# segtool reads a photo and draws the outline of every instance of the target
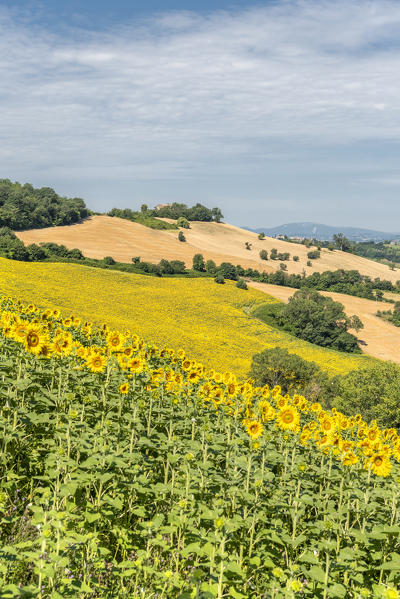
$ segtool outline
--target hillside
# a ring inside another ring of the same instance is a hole
[[[145,261],[156,262],[163,258],[184,260],[187,266],[191,266],[193,255],[201,252],[206,259],[213,259],[217,264],[226,261],[267,272],[278,270],[280,262],[276,260],[260,260],[259,251],[265,249],[269,254],[274,247],[280,252],[289,252],[292,258],[285,263],[289,273],[301,274],[304,270],[306,274],[338,269],[357,270],[362,274],[374,278],[378,277],[396,282],[400,277],[400,270],[392,271],[385,265],[351,254],[335,250],[322,249],[320,258],[311,262],[313,266],[307,266],[307,253],[311,250],[302,245],[290,243],[268,237],[261,241],[257,234],[229,224],[202,222],[191,222],[191,229],[183,231],[187,241],[183,243],[178,241],[176,231],[156,231],[139,224],[114,217],[100,215],[91,217],[84,222],[75,225],[16,232],[18,236],[25,244],[45,242],[53,242],[63,244],[69,248],[79,248],[87,257],[100,258],[111,256],[116,260],[130,263],[133,256],[139,256]],[[253,248],[249,251],[245,248],[245,242],[251,243]],[[299,256],[299,262],[292,261],[293,255]]]
[[[181,347],[192,357],[207,366],[221,371],[230,370],[243,377],[249,372],[252,355],[267,348],[278,346],[316,363],[324,370],[332,375],[345,373],[375,363],[370,357],[365,355],[346,354],[318,347],[275,329],[251,317],[250,313],[257,304],[276,300],[255,289],[244,291],[237,288],[230,281],[223,285],[216,285],[212,279],[159,278],[102,270],[71,264],[30,263],[0,259],[0,288],[4,294],[34,302],[43,307],[55,306],[68,316],[71,312],[90,321],[100,323],[105,321],[111,326],[121,330],[129,329],[146,339],[174,349]]]
[[[88,326],[78,314],[65,320],[53,304],[45,311],[34,305],[0,298],[0,426],[2,442],[2,475],[0,479],[0,546],[1,598],[59,599],[139,598],[144,599],[231,599],[357,598],[397,599],[400,516],[398,498],[400,439],[395,429],[383,429],[364,421],[362,417],[328,409],[298,394],[282,395],[280,387],[256,386],[238,381],[233,373],[218,374],[187,358],[184,352],[159,351],[132,333]]]
[[[289,223],[270,228],[257,228],[252,230],[258,233],[263,232],[269,236],[285,235],[289,237],[299,237],[317,239],[322,241],[327,240],[331,240],[335,234],[342,233],[350,240],[359,242],[372,240],[375,241],[381,241],[400,238],[400,233],[386,232],[355,227],[341,226],[331,226],[323,224],[311,222],[298,222],[294,223]]]
[[[400,328],[396,327],[376,316],[377,310],[387,310],[392,308],[393,304],[375,301],[332,292],[320,292],[324,295],[343,304],[347,315],[351,315],[356,314],[361,320],[365,327],[357,333],[357,338],[360,339],[363,352],[383,360],[389,360],[400,363]],[[250,286],[257,289],[282,301],[287,302],[297,289],[255,282],[248,282]],[[398,296],[394,294],[386,294],[393,297],[398,300]]]

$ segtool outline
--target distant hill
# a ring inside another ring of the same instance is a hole
[[[248,229],[258,233],[264,232],[268,236],[275,237],[279,235],[285,235],[289,237],[299,237],[314,238],[320,240],[331,240],[334,234],[342,233],[350,240],[359,242],[364,241],[380,241],[396,239],[400,238],[400,233],[392,233],[373,230],[354,227],[339,227],[310,222],[300,222],[296,223],[290,223],[271,228],[266,228]]]

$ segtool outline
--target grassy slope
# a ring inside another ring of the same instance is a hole
[[[239,375],[245,376],[249,369],[252,355],[268,347],[279,346],[284,347],[306,359],[314,361],[331,374],[342,373],[372,363],[371,357],[363,356],[352,356],[320,348],[294,338],[283,332],[275,330],[250,316],[251,310],[258,304],[277,301],[255,289],[239,290],[230,282],[224,285],[217,285],[210,279],[160,279],[122,273],[114,271],[105,271],[69,264],[25,263],[0,259],[0,289],[3,293],[45,306],[57,306],[66,314],[72,312],[91,321],[104,322],[121,330],[129,329],[158,344],[184,348],[189,355],[201,361],[207,366],[222,370],[230,369]]]

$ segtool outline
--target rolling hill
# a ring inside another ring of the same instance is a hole
[[[293,237],[314,238],[320,240],[331,240],[334,234],[342,233],[350,240],[359,242],[364,241],[382,241],[400,238],[400,233],[386,232],[356,227],[340,226],[332,226],[311,222],[297,222],[295,223],[288,223],[272,228],[257,228],[252,230],[258,233],[265,232],[266,235],[274,237],[278,235],[285,235],[289,237]]]
[[[69,248],[79,248],[87,257],[96,258],[111,256],[116,260],[129,263],[133,256],[140,256],[143,261],[158,262],[163,258],[169,260],[176,259],[183,260],[190,268],[194,254],[202,253],[206,259],[213,259],[217,264],[226,261],[267,272],[272,272],[280,268],[280,262],[276,260],[260,260],[259,251],[265,249],[269,252],[275,247],[279,253],[290,252],[291,259],[285,263],[289,273],[308,274],[338,269],[357,270],[362,274],[374,278],[378,277],[396,282],[400,277],[400,272],[380,263],[337,250],[322,249],[320,258],[311,262],[313,266],[307,266],[309,247],[267,237],[260,241],[257,234],[229,224],[209,222],[192,222],[190,230],[185,230],[186,243],[178,242],[177,231],[158,231],[130,221],[104,215],[97,215],[89,218],[81,223],[69,226],[35,229],[17,232],[18,237],[26,244],[45,242],[52,242],[63,244]],[[251,251],[245,248],[245,242],[251,243]],[[299,262],[293,262],[293,255],[299,256]]]

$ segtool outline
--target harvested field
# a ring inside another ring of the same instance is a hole
[[[324,295],[330,297],[334,300],[343,304],[345,309],[346,314],[350,316],[356,314],[364,324],[364,328],[356,335],[362,342],[362,348],[364,352],[382,360],[389,360],[400,363],[400,328],[396,327],[380,318],[376,316],[377,309],[386,310],[393,308],[393,304],[389,304],[385,302],[380,302],[332,292],[320,292]],[[249,285],[285,302],[297,291],[296,289],[254,282],[250,282]]]
[[[82,223],[70,226],[55,227],[17,232],[18,237],[26,244],[45,242],[53,242],[66,245],[69,249],[78,248],[88,257],[101,258],[111,256],[116,260],[130,263],[133,256],[140,256],[142,260],[156,262],[163,258],[170,260],[175,259],[183,260],[190,268],[194,254],[202,253],[206,259],[213,259],[217,264],[226,261],[267,272],[278,270],[280,262],[271,260],[265,261],[260,259],[259,252],[264,248],[269,254],[272,248],[276,248],[278,252],[290,252],[291,259],[285,263],[289,273],[300,273],[304,270],[307,274],[342,268],[348,270],[358,270],[361,274],[390,280],[394,282],[400,279],[400,270],[393,271],[386,265],[336,250],[321,249],[321,258],[313,261],[311,267],[307,266],[309,248],[299,244],[295,244],[267,237],[261,241],[256,234],[232,225],[222,223],[192,222],[190,230],[184,230],[186,243],[179,242],[177,238],[178,231],[165,231],[153,230],[142,225],[118,218],[104,215],[96,215]],[[246,250],[245,242],[251,243],[251,250]],[[299,256],[299,262],[293,262],[293,255]]]

